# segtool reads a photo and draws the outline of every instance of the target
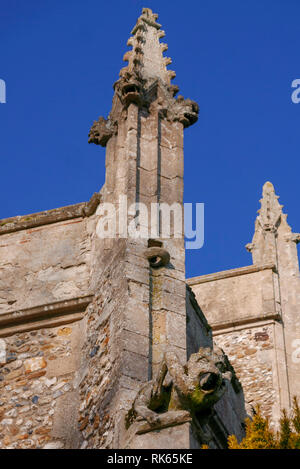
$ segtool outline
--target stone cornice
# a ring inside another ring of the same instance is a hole
[[[191,278],[187,280],[187,284],[190,286],[198,285],[199,284],[218,280],[233,277],[249,274],[257,272],[264,270],[270,270],[276,271],[276,266],[273,264],[262,264],[260,265],[254,265],[228,270],[196,277]]]
[[[0,220],[0,235],[45,225],[76,218],[90,216],[95,212],[100,201],[100,193],[95,193],[88,202],[84,202],[37,213],[27,215],[8,218]]]
[[[214,323],[210,323],[214,336],[216,332],[222,333],[226,330],[229,329],[233,330],[238,327],[244,328],[242,326],[248,327],[252,324],[259,325],[263,322],[268,321],[280,321],[281,317],[279,313],[275,312],[267,313],[259,316],[251,316],[234,320],[222,321]]]
[[[12,335],[19,332],[23,332],[48,327],[52,327],[77,321],[82,318],[87,307],[93,299],[93,295],[92,294],[81,297],[74,298],[47,304],[32,307],[21,310],[17,310],[2,314],[0,314],[0,337],[4,337]]]

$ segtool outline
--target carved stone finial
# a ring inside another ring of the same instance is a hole
[[[167,69],[168,65],[172,63],[171,59],[163,55],[168,48],[167,44],[159,42],[165,34],[161,29],[161,25],[157,22],[158,15],[154,14],[151,9],[144,8],[141,15],[131,33],[132,34],[127,43],[131,48],[124,54],[124,61],[128,62],[127,66],[121,69],[119,78],[114,85],[114,95],[112,109],[107,120],[101,117],[98,121],[94,122],[89,134],[89,143],[105,146],[112,135],[116,134],[118,130],[118,124],[122,118],[126,119],[127,111],[130,104],[134,104],[151,112],[151,106],[155,103],[152,109],[159,113],[160,118],[182,123],[185,128],[193,124],[198,120],[199,107],[196,102],[186,99],[181,96],[175,97],[179,90],[178,86],[171,84],[171,80],[176,76],[175,72]]]
[[[271,182],[267,181],[263,186],[262,199],[260,199],[261,207],[258,211],[258,215],[255,224],[255,232],[251,243],[246,245],[247,250],[252,253],[254,264],[269,263],[277,264],[276,245],[275,238],[278,237],[279,231],[281,236],[289,236],[292,234],[291,229],[286,220],[288,216],[282,212],[283,205],[280,205],[278,201],[279,197],[276,195],[274,187]]]
[[[273,184],[267,180],[263,187],[263,194],[262,192],[263,197],[260,201],[261,203],[261,207],[259,213],[258,219],[262,227],[266,229],[276,229],[276,226],[282,214],[282,210],[283,206],[279,204],[278,199],[279,197],[275,194],[275,190]]]
[[[172,63],[171,59],[163,56],[163,52],[168,49],[167,44],[160,43],[160,38],[164,37],[165,33],[161,29],[161,25],[156,22],[158,15],[154,13],[148,8],[143,8],[142,14],[138,19],[136,24],[131,33],[132,35],[128,41],[128,45],[133,48],[125,54],[124,59],[129,64],[125,68],[121,70],[120,76],[123,77],[126,72],[139,75],[144,79],[149,81],[159,79],[165,84],[170,85],[170,81],[176,76],[175,72],[167,70],[167,65]]]

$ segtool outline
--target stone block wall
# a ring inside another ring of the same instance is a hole
[[[2,234],[0,241],[0,314],[66,299],[86,295],[89,290],[89,266],[90,238],[85,218],[80,217],[75,219],[67,220],[42,226],[34,226],[30,229],[17,231],[7,234]]]
[[[16,217],[2,221],[0,225],[0,393],[0,448],[78,448],[82,443],[78,410],[80,403],[79,385],[84,363],[83,346],[85,342],[86,328],[85,312],[92,299],[90,276],[91,262],[90,258],[92,234],[95,228],[95,217],[85,215],[89,202],[24,217]]]
[[[228,385],[224,394],[214,407],[214,413],[206,427],[206,431],[211,433],[212,437],[209,444],[211,448],[222,448],[226,447],[227,441],[227,437],[234,433],[240,441],[244,434],[244,429],[243,424],[246,417],[244,395],[243,390],[235,378],[235,366],[230,358],[230,364],[234,367],[232,383]],[[222,347],[223,344],[213,340],[212,328],[208,323],[197,301],[193,291],[187,284],[187,354],[188,358],[192,353],[196,353],[200,347],[207,347],[211,348],[218,346],[222,348],[227,355],[231,357],[230,350],[226,347]],[[197,448],[197,442],[191,434],[191,447]],[[239,378],[238,372],[236,375]]]
[[[290,404],[285,345],[278,284],[278,274],[274,266],[267,264],[249,266],[194,278],[187,281],[191,286],[212,330],[215,343],[223,349],[228,356],[243,387],[247,412],[251,416],[253,408],[260,404],[263,415],[270,417],[271,424],[277,427],[280,416],[280,409],[284,408],[288,409]]]
[[[265,326],[257,327],[216,335],[214,338],[215,343],[224,350],[228,356],[243,387],[244,393],[246,397],[246,408],[248,415],[252,415],[252,409],[259,403],[263,415],[272,418],[273,413],[278,405],[278,396],[276,392],[276,365],[274,347],[273,326],[269,325]]]
[[[9,337],[0,339],[1,354],[0,363],[0,448],[22,449],[53,448],[76,448],[79,443],[78,416],[77,411],[79,401],[78,382],[77,378],[81,363],[81,350],[85,327],[83,320],[69,325],[52,328],[44,328],[33,331],[15,334]]]
[[[126,438],[124,418],[141,385],[152,378],[165,350],[175,350],[183,363],[201,347],[212,347],[211,330],[191,290],[186,290],[183,258],[184,254],[182,240],[163,241],[170,255],[170,266],[156,270],[151,268],[145,254],[148,244],[148,240],[101,240],[96,235],[97,214],[87,217],[79,217],[37,226],[37,219],[26,229],[3,234],[1,238],[2,253],[1,264],[4,274],[1,278],[4,293],[0,321],[0,439],[2,448],[118,448],[124,446]],[[222,447],[232,427],[241,435],[242,413],[231,411],[240,408],[229,395],[232,391],[228,390],[223,407],[229,409],[228,415],[211,422],[206,429],[212,433],[213,447]],[[188,447],[197,443],[192,437],[190,424],[185,424],[177,430],[182,436],[178,444]],[[20,290],[16,290],[12,283],[14,268]],[[178,434],[167,428],[166,435]],[[177,446],[167,437],[170,447]],[[218,440],[217,433],[222,434],[223,441]],[[10,295],[17,300],[9,302]],[[139,438],[134,446],[142,443]]]

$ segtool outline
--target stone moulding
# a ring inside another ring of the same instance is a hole
[[[61,301],[49,304],[41,305],[21,310],[17,310],[0,315],[0,337],[7,337],[19,332],[24,332],[49,327],[53,327],[74,322],[83,318],[85,311],[87,307],[93,299],[93,295],[90,294],[82,297],[74,298]]]
[[[90,200],[90,201],[54,209],[33,214],[8,218],[0,220],[0,235],[6,234],[18,231],[58,222],[76,218],[82,218],[90,216],[94,214],[100,202],[101,197],[99,193],[94,193]]]
[[[233,329],[239,326],[247,326],[251,324],[252,323],[259,323],[265,321],[280,321],[281,317],[280,313],[276,312],[272,312],[270,313],[266,313],[260,316],[253,316],[245,317],[245,318],[234,321],[224,321],[216,323],[215,323],[211,326],[212,328],[213,333],[226,329]]]
[[[260,327],[264,326],[273,325],[281,320],[281,318],[277,317],[272,318],[272,314],[267,318],[265,317],[260,320],[256,318],[255,318],[250,321],[246,323],[238,324],[236,324],[232,326],[229,324],[223,324],[223,328],[220,324],[218,329],[213,329],[213,337],[233,332],[242,331],[246,329],[248,329]]]
[[[276,268],[275,264],[270,264],[252,265],[220,272],[215,273],[187,279],[187,284],[190,286],[217,280],[222,279],[238,276],[270,269],[276,272]]]

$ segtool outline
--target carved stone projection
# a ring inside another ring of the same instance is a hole
[[[101,146],[105,147],[109,139],[110,139],[114,132],[113,126],[112,126],[110,121],[105,120],[103,117],[99,117],[98,121],[94,121],[94,122],[89,133],[89,136],[88,143],[94,143]]]
[[[166,250],[161,247],[160,247],[152,246],[154,247],[150,247],[145,251],[145,255],[148,260],[151,267],[157,268],[159,267],[168,265],[170,261],[170,254]]]
[[[230,382],[239,393],[241,387],[229,362],[223,351],[215,346],[214,350],[208,347],[201,347],[197,353],[192,354],[186,364],[182,365],[176,353],[169,351],[165,353],[155,378],[141,387],[129,411],[126,416],[125,423],[127,430],[135,423],[135,427],[130,432],[140,434],[193,421],[198,432],[200,431],[202,441],[208,442],[201,431],[200,420],[204,417],[206,421],[213,412],[213,406],[223,395]]]

